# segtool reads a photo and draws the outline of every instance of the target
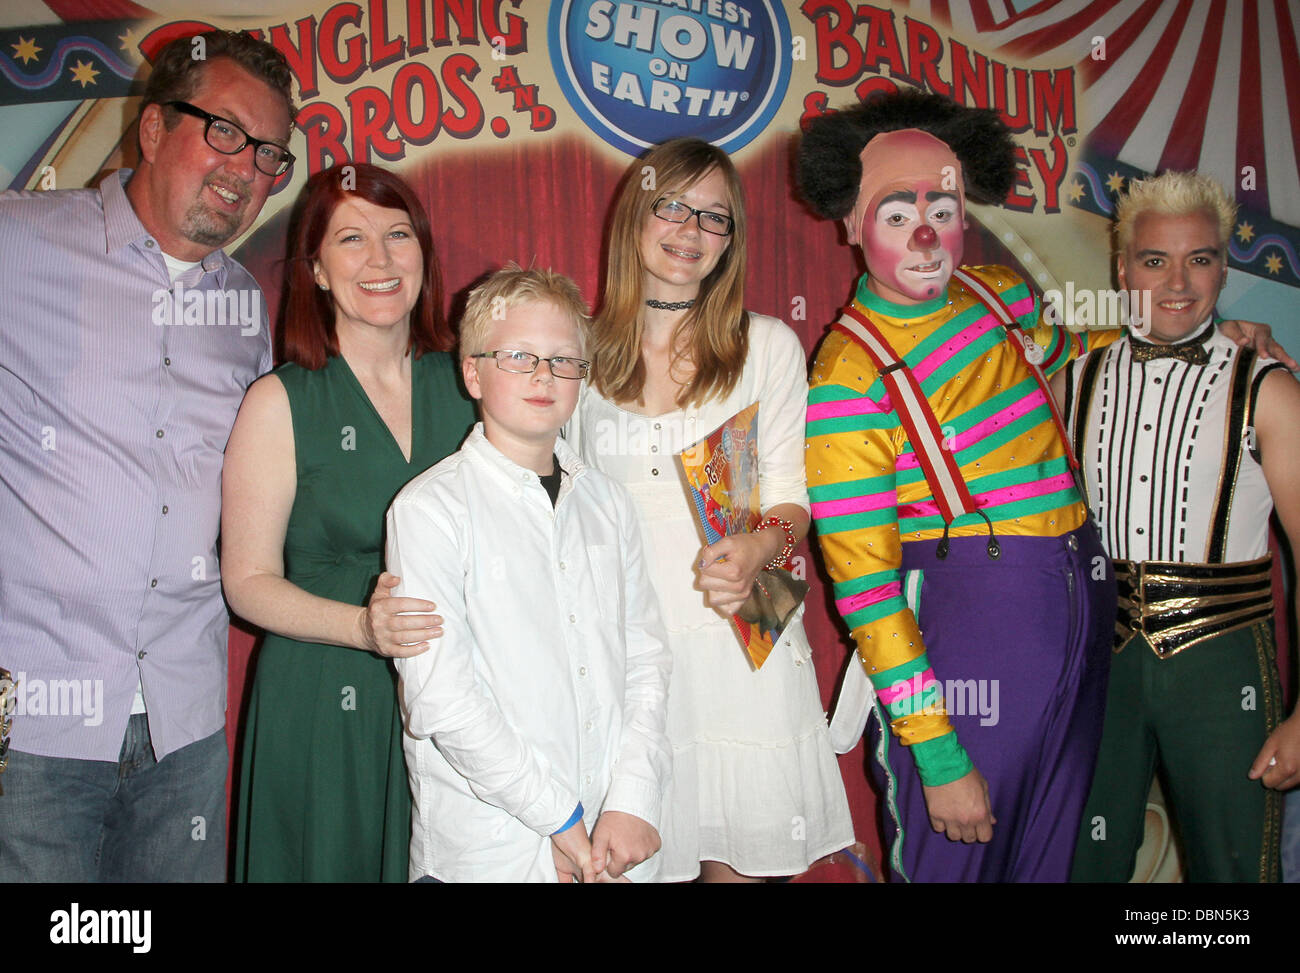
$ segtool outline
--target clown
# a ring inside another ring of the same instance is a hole
[[[831,730],[841,751],[852,747],[873,710],[882,729],[876,752],[892,830],[890,867],[900,878],[927,881],[1066,881],[1100,736],[1116,600],[1115,580],[1079,491],[1076,465],[1046,380],[1083,351],[1111,343],[1118,330],[1075,334],[1040,322],[1039,298],[1006,267],[961,267],[967,196],[988,204],[1002,201],[1014,180],[1014,143],[995,112],[965,108],[937,95],[903,91],[814,120],[801,141],[799,188],[819,216],[843,221],[848,244],[861,247],[868,267],[852,302],[821,346],[811,378],[806,457],[812,511],[836,603],[852,633],[862,665],[850,666]],[[999,697],[999,713],[981,715],[975,699]]]
[[[813,370],[808,429],[807,471],[814,517],[837,605],[853,633],[862,667],[851,667],[836,715],[836,733],[850,747],[864,724],[851,701],[871,699],[882,726],[877,769],[892,819],[891,867],[900,878],[924,881],[1065,881],[1100,735],[1115,597],[1113,578],[1079,492],[1044,379],[1106,333],[1077,335],[1039,324],[1039,301],[1022,280],[1004,267],[961,268],[967,197],[997,202],[1013,182],[1013,143],[994,112],[961,108],[941,96],[901,93],[815,120],[802,140],[799,176],[803,194],[822,217],[842,219],[848,243],[861,248],[868,268],[852,304],[824,341]],[[972,700],[998,690],[1000,713],[981,716]]]
[[[868,287],[882,299],[901,305],[929,301],[943,292],[963,251],[964,199],[960,163],[946,144],[922,130],[894,132],[873,140],[861,153],[863,169],[872,173],[872,194],[861,193],[845,224],[849,244],[860,246],[871,269]]]

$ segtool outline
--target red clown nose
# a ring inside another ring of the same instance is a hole
[[[935,248],[938,243],[938,237],[935,231],[931,226],[923,224],[914,231],[912,238],[912,245],[914,249],[923,250],[930,250]]]

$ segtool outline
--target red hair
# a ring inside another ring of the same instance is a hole
[[[351,195],[380,207],[407,212],[425,259],[425,270],[421,292],[411,312],[409,348],[416,358],[428,351],[449,350],[455,338],[442,313],[442,280],[427,213],[409,186],[393,172],[366,163],[349,163],[321,171],[310,177],[303,191],[290,253],[284,321],[281,328],[284,359],[312,371],[324,367],[328,358],[339,353],[332,298],[315,283],[313,267],[335,207]],[[347,190],[342,187],[345,180],[352,184]]]

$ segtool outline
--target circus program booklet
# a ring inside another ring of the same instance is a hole
[[[678,456],[706,542],[711,545],[726,536],[753,531],[760,522],[758,471],[758,422],[759,404],[755,401],[702,440],[686,449]],[[732,618],[732,625],[755,671],[762,666],[807,593],[808,583],[794,578],[788,570],[761,570],[747,601]]]

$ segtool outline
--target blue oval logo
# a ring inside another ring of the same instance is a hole
[[[790,29],[782,6],[766,0],[553,0],[549,16],[549,50],[553,68],[568,102],[590,128],[611,145],[635,157],[656,143],[678,136],[697,136],[731,153],[749,143],[767,126],[782,103],[790,78]]]

